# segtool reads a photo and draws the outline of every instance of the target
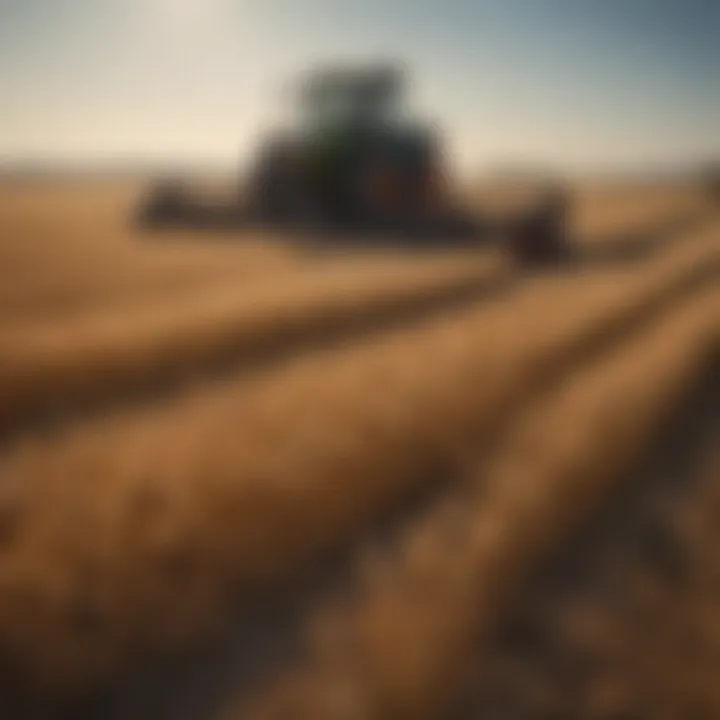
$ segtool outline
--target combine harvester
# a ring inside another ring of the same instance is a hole
[[[454,199],[442,142],[432,124],[419,122],[403,112],[405,78],[398,66],[379,65],[324,68],[310,72],[299,85],[299,116],[293,128],[267,138],[256,154],[248,178],[242,178],[231,203],[203,203],[179,180],[169,180],[156,185],[142,204],[138,218],[141,228],[182,227],[270,227],[322,237],[366,243],[388,243],[390,238],[400,238],[409,245],[452,244],[471,246],[495,237],[521,261],[557,260],[568,251],[565,230],[567,199],[565,191],[554,183],[523,183],[513,186],[511,203],[506,191],[501,202],[475,212],[462,209],[462,203]]]

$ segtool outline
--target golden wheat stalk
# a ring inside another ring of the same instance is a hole
[[[616,341],[685,294],[719,256],[714,231],[645,268],[592,277],[540,278],[511,302],[470,309],[452,319],[396,335],[380,344],[334,351],[307,358],[262,379],[219,386],[212,391],[69,430],[54,438],[29,440],[1,456],[0,471],[6,492],[0,627],[0,648],[31,674],[63,687],[85,686],[115,671],[136,655],[200,636],[243,596],[283,578],[352,535],[425,482],[455,474],[502,417],[509,417],[560,368],[568,370],[583,354]]]
[[[223,713],[223,718],[275,718],[291,711],[294,717],[440,718],[470,668],[479,639],[488,634],[533,567],[561,543],[646,453],[659,430],[715,362],[720,344],[720,292],[712,289],[682,304],[626,345],[620,347],[523,412],[492,459],[482,462],[471,475],[470,491],[448,499],[408,529],[386,563],[370,560],[351,601],[320,605],[307,622],[316,653],[310,664],[285,673],[254,702],[242,702]]]

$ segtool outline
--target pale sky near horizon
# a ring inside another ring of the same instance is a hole
[[[205,0],[0,0],[0,158],[191,160],[231,163],[246,155],[271,118],[282,82],[313,62],[339,58],[398,57],[413,71],[416,103],[426,116],[439,120],[457,157],[467,164],[522,160],[591,169],[649,167],[720,156],[720,0]]]

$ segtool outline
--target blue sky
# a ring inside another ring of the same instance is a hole
[[[228,161],[243,157],[275,114],[281,82],[312,62],[336,58],[398,57],[413,71],[416,104],[424,114],[441,122],[457,160],[466,166],[520,159],[554,163],[570,168],[648,167],[720,154],[720,1],[701,0],[0,0],[0,158],[22,156],[83,159],[136,157]]]

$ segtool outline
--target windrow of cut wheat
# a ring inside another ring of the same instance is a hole
[[[275,288],[282,292],[285,285],[329,282],[325,277],[336,273],[352,279],[361,274],[385,273],[393,267],[402,275],[409,265],[419,269],[464,259],[473,261],[478,252],[421,252],[410,255],[397,250],[321,252],[279,237],[263,237],[256,233],[218,241],[208,237],[189,238],[181,237],[151,240],[126,234],[114,237],[112,226],[60,227],[56,232],[25,227],[7,228],[0,219],[0,263],[2,282],[0,286],[0,328],[12,330],[24,325],[54,321],[71,323],[74,319],[124,313],[137,316],[156,303],[169,303],[174,300],[186,307],[194,299],[201,302],[204,294],[215,295],[234,288],[241,291]]]
[[[484,459],[471,471],[464,491],[452,494],[409,527],[383,555],[373,548],[356,560],[361,572],[351,600],[326,600],[306,620],[311,661],[282,673],[252,701],[245,698],[222,714],[223,720],[292,717],[317,719],[353,716],[376,719],[444,717],[471,670],[478,646],[501,618],[533,568],[564,541],[613,488],[631,472],[652,447],[658,432],[717,363],[720,346],[720,289],[698,293],[627,343],[619,346],[522,411],[491,459]]]
[[[467,298],[487,281],[502,274],[504,264],[499,257],[468,255],[461,257],[436,259],[434,263],[417,261],[348,263],[344,268],[327,268],[323,271],[278,275],[272,284],[254,284],[219,288],[203,297],[171,298],[148,306],[140,315],[122,308],[116,312],[4,329],[0,350],[0,433],[39,417],[61,413],[140,390],[154,390],[156,386],[213,371],[220,365],[235,363],[291,348],[320,336],[342,336],[362,327],[398,315],[419,314],[456,298]]]
[[[553,377],[590,352],[615,341],[688,292],[701,280],[716,279],[720,252],[716,226],[683,247],[640,270],[615,271],[591,277],[536,278],[510,302],[487,303],[419,329],[398,332],[381,343],[309,356],[264,378],[225,384],[172,402],[81,425],[53,437],[30,440],[4,452],[0,464],[3,479],[2,592],[0,596],[0,651],[31,676],[61,687],[79,689],[113,673],[133,657],[191,640],[223,620],[229,608],[237,609],[237,599],[288,575],[354,534],[428,480],[455,476],[494,427]]]
[[[386,253],[378,256],[326,259],[320,269],[310,269],[318,260],[279,243],[263,242],[256,237],[211,244],[206,237],[181,242],[183,235],[159,243],[133,236],[122,224],[129,187],[97,186],[3,188],[0,197],[0,262],[3,278],[0,295],[0,426],[71,410],[171,379],[175,382],[207,363],[234,360],[286,343],[290,346],[326,328],[333,332],[405,309],[416,297],[421,305],[461,290],[477,267],[479,282],[503,264],[499,258],[417,256],[409,260]],[[615,193],[608,199],[586,191],[578,203],[578,234],[591,236],[609,216],[617,229],[637,231],[639,225],[707,210],[695,191],[674,189]]]
[[[298,348],[305,344],[341,338],[374,326],[428,313],[510,279],[510,269],[506,258],[468,253],[458,257],[364,259],[330,264],[314,272],[298,269],[276,273],[270,286],[256,282],[230,286],[226,281],[202,298],[194,292],[184,299],[171,292],[140,310],[128,304],[96,313],[73,314],[60,321],[50,314],[47,320],[3,326],[3,342],[0,346],[0,434],[16,428],[115,401],[136,393],[150,393],[190,382],[193,378]]]

